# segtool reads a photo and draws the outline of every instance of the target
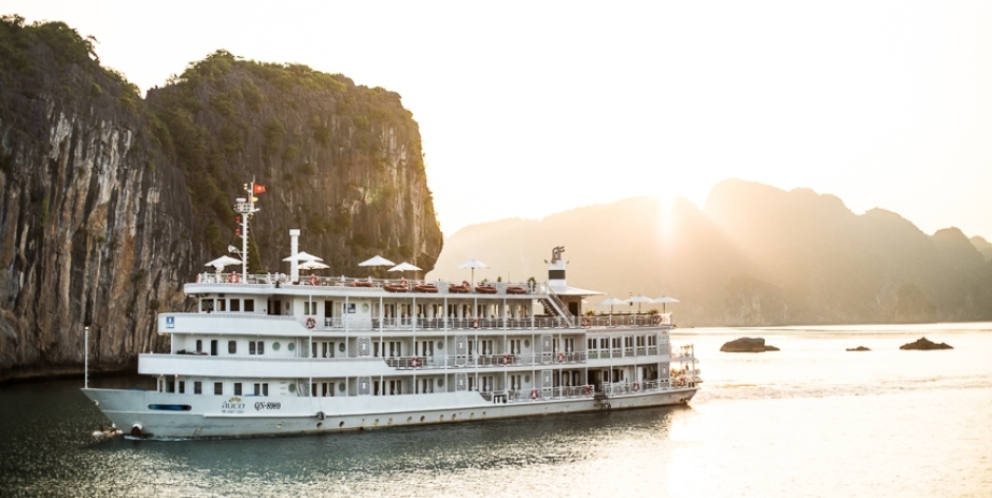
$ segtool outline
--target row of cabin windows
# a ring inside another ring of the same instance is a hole
[[[209,312],[215,311],[222,312],[228,311],[235,312],[242,312],[242,302],[244,312],[255,312],[255,299],[228,299],[220,298],[218,299],[201,299],[201,312]]]
[[[184,395],[186,391],[186,381],[181,380],[177,381],[170,381],[166,380],[164,388],[167,393],[177,392]],[[249,385],[253,387],[253,394],[256,396],[268,396],[268,383],[255,383]],[[224,395],[224,382],[214,382],[214,395]],[[193,394],[203,394],[203,385],[202,381],[193,381]],[[237,382],[233,384],[234,388],[234,395],[238,396],[243,395],[243,383]]]
[[[249,355],[260,355],[264,354],[264,341],[249,341]],[[228,343],[228,354],[237,354],[237,341],[231,339]],[[211,347],[210,356],[218,356],[217,347],[218,340],[211,340]],[[203,353],[203,340],[198,339],[196,342],[196,353]]]
[[[587,340],[587,346],[589,350],[604,349],[610,349],[612,344],[612,349],[619,349],[621,346],[621,337],[615,337],[609,338],[604,337],[600,338],[591,338]],[[645,343],[649,346],[657,346],[657,336],[636,336],[632,337],[628,336],[622,338],[623,347],[630,348],[636,343],[637,347],[644,347]]]

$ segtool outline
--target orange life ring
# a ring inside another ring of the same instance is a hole
[[[231,272],[228,278],[228,282],[236,284],[240,282],[241,278],[239,273],[235,272]]]
[[[530,396],[532,400],[536,400],[539,398],[539,394],[537,389],[535,388],[536,389],[532,389],[531,394]]]
[[[478,318],[474,318],[472,322],[472,327],[476,329],[479,329],[480,327],[480,321]]]
[[[506,354],[502,357],[502,361],[504,365],[508,365],[512,362],[512,358],[510,354]]]
[[[653,316],[652,320],[655,325],[657,325],[661,323],[662,321],[662,316],[657,314]]]
[[[640,390],[640,386],[638,382],[637,384],[636,381],[633,385],[633,390],[634,392],[638,392]]]
[[[586,316],[582,318],[582,325],[585,327],[590,327],[592,323],[592,321],[590,317]]]
[[[316,320],[312,317],[308,317],[310,318],[307,318],[306,323],[307,328],[312,329],[314,328],[316,324]]]
[[[557,360],[559,363],[563,363],[565,360],[565,356],[564,352],[559,352],[557,356]]]
[[[588,396],[591,395],[592,390],[590,386],[587,385],[583,387],[583,391],[582,391],[584,396]]]
[[[317,286],[318,282],[318,277],[315,275],[311,274],[309,278],[309,282],[311,286]]]
[[[412,357],[410,360],[410,364],[411,368],[419,368],[420,364],[420,358],[418,357]]]

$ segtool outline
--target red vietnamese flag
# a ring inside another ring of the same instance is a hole
[[[258,194],[265,193],[265,186],[261,184],[254,184],[253,187],[253,194]]]

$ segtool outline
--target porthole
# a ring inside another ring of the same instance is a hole
[[[437,344],[437,348],[438,350],[442,350],[444,345],[443,342],[439,341]]]
[[[295,343],[288,343],[287,346],[288,351],[292,351],[291,352],[295,350]]]
[[[339,392],[345,392],[346,387],[344,383],[340,383],[342,384],[339,384]]]
[[[280,341],[279,343],[278,341],[273,343],[272,348],[274,351],[278,351],[280,348]]]
[[[322,428],[322,422],[318,422],[316,426],[318,429]]]
[[[296,389],[296,385],[294,384],[289,384],[289,385],[288,389],[290,393],[295,393]]]
[[[524,342],[524,346],[526,347],[530,347],[530,343],[529,339],[525,339]]]
[[[444,379],[438,379],[437,382],[437,386],[439,387],[443,387],[444,385]]]
[[[524,382],[526,383],[530,383],[530,375],[525,375]]]
[[[345,424],[344,420],[343,422],[342,420],[339,424],[339,428],[343,428]]]
[[[451,419],[453,422],[456,418],[456,414],[452,414]]]
[[[339,344],[339,351],[341,352],[345,352],[346,347],[344,342],[340,343]]]
[[[369,304],[365,303],[363,303],[362,308],[362,312],[368,312],[369,310]]]
[[[423,416],[420,417],[420,421],[422,424],[425,420],[425,417]]]
[[[408,417],[407,422],[408,424],[412,422],[412,417]]]

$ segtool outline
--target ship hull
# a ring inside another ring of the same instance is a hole
[[[685,387],[634,393],[609,397],[582,397],[551,399],[532,399],[504,402],[500,397],[488,402],[475,392],[462,392],[380,397],[243,397],[173,394],[150,391],[98,389],[83,389],[84,394],[97,404],[106,416],[127,434],[155,439],[231,438],[325,433],[368,429],[454,423],[509,418],[685,404],[695,395],[697,387]]]

